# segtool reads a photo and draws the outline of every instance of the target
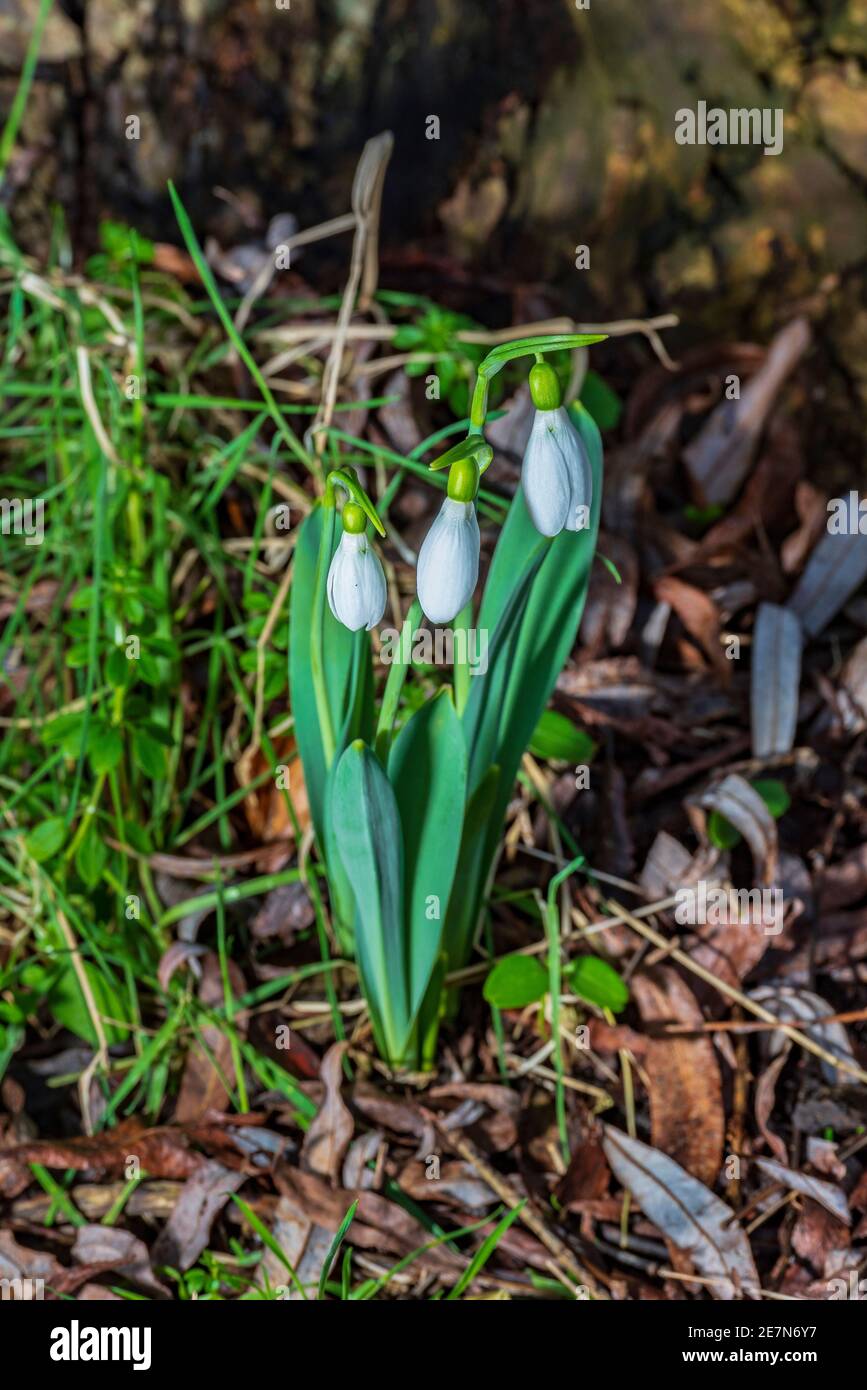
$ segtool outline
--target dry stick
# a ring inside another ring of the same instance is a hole
[[[494,346],[514,338],[554,332],[569,333],[604,333],[612,337],[640,333],[646,336],[662,361],[668,366],[674,366],[655,330],[676,326],[679,322],[677,315],[665,315],[646,320],[634,319],[597,324],[579,323],[566,317],[514,326],[503,330],[461,330],[455,335],[458,342],[487,346]],[[341,335],[339,326],[313,323],[264,329],[253,335],[269,342],[298,343],[319,336],[330,338],[341,336],[348,340],[370,339],[389,342],[400,332],[398,325],[350,325]]]
[[[780,1025],[776,1023],[764,1022],[748,1022],[737,1019],[703,1022],[701,1029],[691,1025],[673,1025],[665,1027],[658,1036],[663,1038],[671,1036],[699,1036],[704,1033],[717,1032],[750,1033],[774,1030]],[[810,1022],[812,1026],[820,1026],[832,1023],[848,1023],[861,1021],[867,1019],[867,1007],[817,1017]]]
[[[436,1128],[445,1144],[452,1148],[474,1167],[484,1181],[512,1211],[523,1201],[507,1180],[487,1163],[483,1156],[469,1141],[447,1129],[433,1112],[421,1107],[422,1112]],[[519,1218],[529,1228],[554,1256],[558,1264],[577,1282],[588,1287],[595,1298],[607,1300],[608,1296],[599,1286],[595,1277],[579,1265],[568,1246],[548,1228],[534,1209],[530,1201],[522,1207]]]
[[[270,252],[244,297],[235,315],[234,324],[239,333],[243,333],[255,304],[268,288],[276,272],[276,259]],[[281,245],[290,252],[296,248],[353,229],[356,225],[356,218],[353,212],[334,218],[297,233],[286,239]]]
[[[109,1066],[108,1046],[102,1024],[102,1020],[81,956],[75,936],[63,912],[57,908],[57,919],[71,958],[74,970],[96,1035],[98,1048],[91,1061],[82,1073],[79,1082],[79,1093],[86,1134],[93,1134],[92,1116],[90,1112],[89,1087],[91,1078],[98,1065],[107,1073]]]
[[[102,453],[116,466],[120,466],[120,461],[106,431],[98,410],[93,391],[88,354],[83,345],[76,348],[76,355],[82,404]]]
[[[380,211],[382,181],[393,146],[393,137],[389,131],[366,141],[353,181],[352,206],[357,223],[353,240],[351,265],[337,320],[337,331],[323,372],[322,395],[320,406],[310,432],[317,455],[322,456],[337,397],[340,373],[346,337],[363,273],[366,285],[370,276],[366,249]]]
[[[670,957],[754,1015],[767,1023],[772,1025],[800,1046],[827,1063],[856,1077],[859,1081],[867,1083],[867,1073],[855,1064],[834,1054],[804,1033],[781,1020],[746,995],[694,961],[678,947],[674,947],[659,933],[648,926],[613,900],[603,900],[603,906],[612,910],[618,917],[640,935],[668,953]]]
[[[237,779],[244,785],[252,780],[251,765],[260,748],[264,709],[265,658],[267,647],[290,588],[294,566],[290,564],[287,568],[270,609],[265,623],[257,641],[256,650],[257,657],[254,718],[250,742],[239,759],[236,768]]]
[[[736,1066],[733,1083],[733,1111],[728,1131],[729,1152],[737,1158],[736,1171],[729,1181],[727,1188],[727,1195],[732,1205],[736,1207],[740,1205],[741,1196],[740,1161],[744,1147],[750,1073],[746,1038],[741,1031],[737,1036],[735,1048],[735,1056]],[[739,1017],[734,1022],[742,1022]],[[760,1023],[757,1027],[766,1027]]]

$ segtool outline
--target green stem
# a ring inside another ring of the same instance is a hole
[[[456,638],[461,631],[465,637],[463,656],[459,655],[459,643],[455,641],[454,682],[454,698],[457,715],[462,715],[468,701],[470,689],[469,630],[472,617],[472,603],[470,602],[461,611],[452,623],[452,628]]]
[[[310,656],[313,687],[326,767],[330,768],[335,753],[336,743],[328,698],[324,665],[324,627],[327,575],[332,553],[335,521],[335,506],[332,492],[327,488],[322,504],[323,516],[314,586],[314,607],[312,620]]]
[[[33,25],[18,85],[9,115],[0,138],[0,185],[2,182],[7,163],[14,147],[36,68],[44,30],[54,0],[42,0]]]
[[[483,431],[487,410],[489,380],[507,363],[523,356],[535,356],[538,362],[546,351],[568,350],[590,345],[603,340],[608,335],[568,334],[557,334],[506,342],[491,350],[479,366],[470,409],[470,434],[478,434]]]
[[[560,939],[560,924],[557,894],[561,885],[574,871],[585,863],[584,855],[579,855],[568,863],[550,882],[547,895],[546,928],[548,943],[549,991],[551,1003],[551,1024],[554,1049],[553,1054],[557,1078],[556,1089],[556,1114],[563,1160],[568,1165],[570,1157],[566,1120],[564,1070],[560,1029],[560,990],[561,986]]]
[[[402,689],[411,660],[412,643],[413,635],[422,617],[421,606],[417,598],[413,603],[404,622],[401,633],[398,658],[392,665],[384,688],[380,713],[375,736],[375,749],[376,755],[382,765],[386,763],[391,741],[393,727]],[[404,656],[405,645],[408,649],[408,660]]]

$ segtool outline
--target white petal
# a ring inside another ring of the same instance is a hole
[[[550,411],[537,411],[524,456],[522,472],[522,486],[528,511],[534,526],[541,534],[552,537],[564,529],[579,529],[578,505],[589,505],[592,491],[592,475],[584,446],[565,409],[561,407]]]
[[[480,536],[474,503],[460,502],[447,497],[424,541],[418,558],[417,591],[423,611],[432,623],[443,624],[452,621],[471,598],[478,579]]]
[[[337,550],[332,559],[327,580],[327,594],[330,608],[335,618],[353,632],[365,626],[368,630],[380,621],[386,605],[386,582],[380,561],[364,535],[344,532]]]

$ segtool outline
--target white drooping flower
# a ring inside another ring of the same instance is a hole
[[[585,529],[592,499],[592,474],[590,462],[582,440],[565,409],[559,407],[551,410],[537,410],[524,456],[522,470],[522,487],[528,511],[534,526],[542,535],[553,537],[565,529],[575,531]]]
[[[478,578],[480,543],[480,533],[473,501],[459,501],[447,496],[423,543],[418,559],[417,578],[417,593],[424,613],[434,624],[444,624],[452,621],[472,597]]]
[[[386,581],[380,560],[363,532],[355,533],[344,531],[330,566],[327,581],[328,602],[334,617],[351,631],[373,628],[382,618],[387,598]]]

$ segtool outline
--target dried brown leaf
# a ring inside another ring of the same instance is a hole
[[[652,1143],[707,1186],[714,1186],[722,1160],[725,1126],[721,1076],[713,1043],[708,1035],[693,1037],[650,1038],[644,1062],[649,1083]],[[657,1024],[673,1022],[701,1031],[703,1015],[690,989],[673,968],[661,968],[654,972],[639,972],[632,977],[631,989],[645,1023]]]
[[[302,1147],[302,1161],[309,1170],[336,1181],[347,1149],[354,1131],[353,1118],[341,1095],[342,1061],[348,1044],[339,1041],[331,1046],[321,1063],[320,1076],[326,1090],[321,1105],[306,1133]]]
[[[603,1144],[607,1159],[618,1181],[630,1191],[643,1212],[676,1247],[687,1254],[704,1277],[713,1280],[711,1291],[718,1299],[731,1300],[740,1294],[753,1298],[758,1297],[759,1280],[747,1237],[734,1219],[731,1209],[702,1183],[664,1153],[610,1126],[605,1126]]]

